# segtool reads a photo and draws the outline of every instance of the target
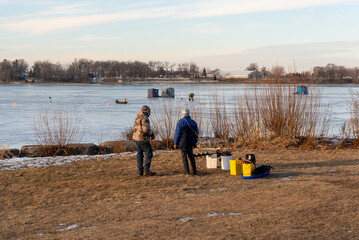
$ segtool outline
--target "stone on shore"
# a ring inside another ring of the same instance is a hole
[[[20,150],[18,149],[0,149],[0,159],[3,159],[15,157],[19,157],[20,155]]]
[[[75,144],[68,144],[66,147],[66,154],[64,154],[64,151],[60,151],[53,155],[96,155],[100,153],[100,147],[92,143],[77,143]],[[48,146],[36,145],[26,145],[21,147],[20,154],[21,157],[43,157],[47,155],[46,152],[46,147]]]

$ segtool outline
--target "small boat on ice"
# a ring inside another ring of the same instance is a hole
[[[118,104],[127,104],[127,102],[126,98],[123,98],[123,101],[116,100],[115,103]]]

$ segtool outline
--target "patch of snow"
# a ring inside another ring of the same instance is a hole
[[[226,188],[220,188],[216,189],[212,189],[210,190],[211,192],[216,191],[224,191],[228,189]]]
[[[229,215],[242,215],[244,213],[236,213],[233,212],[229,213]]]
[[[44,157],[38,157],[32,158],[26,157],[20,158],[0,159],[0,171],[7,171],[20,169],[27,168],[34,168],[41,167],[56,166],[69,164],[73,162],[80,161],[90,160],[91,159],[102,158],[106,160],[113,156],[134,156],[138,153],[128,152],[122,153],[115,153],[103,155],[78,155],[66,156]]]
[[[244,213],[236,213],[232,212],[227,214],[225,213],[218,213],[214,212],[212,213],[207,213],[207,216],[210,217],[218,216],[229,215],[241,215]]]
[[[170,153],[175,151],[177,150],[156,150],[155,153]]]
[[[188,222],[192,220],[194,220],[194,218],[186,217],[188,218],[180,218],[179,221],[183,223]]]
[[[219,216],[219,214],[215,212],[211,213],[207,213],[207,216],[211,217],[215,216]]]
[[[215,151],[219,150],[219,148],[199,148],[202,150]]]
[[[90,226],[92,227],[82,227],[81,230],[85,230],[95,228],[95,226]]]
[[[291,178],[294,176],[287,176],[289,177],[285,177],[279,180],[280,181],[291,181]]]
[[[78,225],[74,224],[75,225],[71,225],[63,229],[56,230],[59,231],[64,231],[73,230],[79,227]]]

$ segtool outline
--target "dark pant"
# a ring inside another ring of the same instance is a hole
[[[189,158],[192,170],[192,174],[196,174],[197,173],[195,159],[193,153],[193,148],[191,147],[189,148],[182,148],[180,149],[182,156],[182,160],[184,167],[185,172],[186,174],[190,174],[189,166],[188,161],[188,159]],[[188,158],[186,157],[188,156]]]
[[[141,175],[144,171],[146,172],[150,171],[151,160],[153,156],[151,145],[149,142],[145,142],[135,141],[137,149],[137,163],[138,171]],[[144,165],[143,167],[144,152],[146,156]]]

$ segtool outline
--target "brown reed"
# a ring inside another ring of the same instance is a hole
[[[351,99],[349,103],[350,114],[351,116],[349,121],[348,124],[349,131],[352,136],[354,139],[356,145],[359,145],[359,92],[356,92],[352,90],[350,91]]]
[[[173,148],[174,144],[175,127],[180,117],[180,106],[179,102],[174,99],[160,99],[160,100],[152,102],[151,107],[151,112],[152,116],[151,123],[152,121],[154,131],[157,133],[157,138],[162,140],[165,147],[170,149]]]
[[[238,145],[243,146],[257,147],[260,145],[266,145],[274,143],[281,143],[286,147],[294,145],[313,143],[315,138],[320,137],[327,136],[329,125],[331,115],[329,109],[321,104],[319,92],[312,92],[308,95],[301,95],[293,94],[294,90],[294,85],[282,84],[270,84],[264,89],[255,89],[254,93],[245,92],[244,101],[236,100],[231,127],[231,135],[235,138]]]

